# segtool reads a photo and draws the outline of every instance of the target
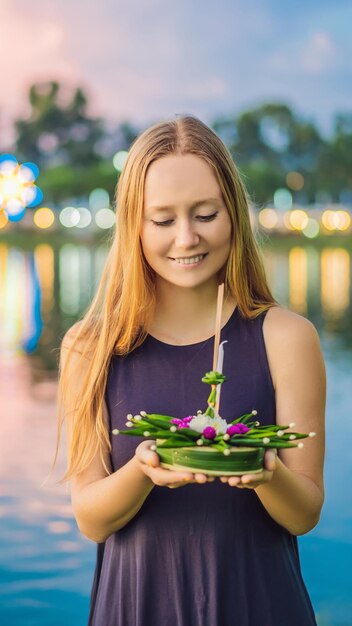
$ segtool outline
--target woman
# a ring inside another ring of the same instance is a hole
[[[90,624],[96,626],[236,626],[309,626],[317,623],[300,568],[297,537],[308,532],[318,524],[324,498],[323,474],[324,450],[325,371],[318,335],[311,322],[279,305],[269,291],[260,254],[251,230],[246,192],[228,150],[214,132],[194,116],[178,116],[175,120],[159,122],[140,135],[132,146],[117,185],[116,230],[97,295],[84,318],[67,332],[61,348],[60,413],[67,423],[68,468],[64,479],[70,479],[73,511],[81,533],[98,543],[98,557],[91,599]],[[295,424],[297,432],[315,431],[318,436],[299,449],[266,450],[264,471],[259,474],[212,479],[203,474],[161,469],[158,455],[149,447],[155,442],[126,437],[109,437],[113,428],[124,428],[127,414],[144,411],[184,416],[206,404],[207,388],[199,379],[211,368],[218,283],[225,282],[221,340],[227,339],[224,368],[228,381],[222,391],[221,414],[229,421],[255,408],[261,423]]]

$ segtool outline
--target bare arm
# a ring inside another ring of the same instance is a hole
[[[231,486],[254,489],[266,510],[274,520],[296,536],[307,533],[318,523],[324,500],[323,470],[325,445],[325,427],[324,423],[326,392],[326,374],[317,331],[307,319],[280,307],[274,307],[268,311],[264,322],[263,329],[270,369],[275,390],[276,402],[276,420],[278,424],[286,425],[295,422],[294,430],[302,433],[316,432],[316,437],[302,440],[305,446],[301,449],[279,449],[276,458],[273,450],[267,450],[265,454],[265,468],[262,473],[221,479]]]
[[[325,426],[326,374],[318,334],[313,324],[304,318],[284,309],[274,307],[267,314],[263,328],[269,362],[276,394],[276,403],[277,423],[285,425],[294,422],[296,432],[316,432],[316,437],[302,440],[305,446],[301,449],[279,449],[275,469],[271,481],[258,486],[255,490],[265,508],[271,516],[293,534],[298,535],[307,533],[318,523],[324,500],[324,488],[323,473],[325,446]]]
[[[88,482],[81,476],[77,477],[73,482],[71,491],[73,511],[80,531],[91,540],[99,543],[104,541],[113,533],[118,531],[130,521],[139,511],[154,485],[150,479],[140,470],[138,462],[134,456],[128,463],[108,476]]]

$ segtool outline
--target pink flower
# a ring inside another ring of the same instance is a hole
[[[231,436],[237,434],[243,434],[247,433],[250,430],[245,424],[241,423],[237,423],[239,424],[231,425],[228,427],[226,432]]]
[[[216,436],[216,431],[214,427],[210,426],[206,427],[205,427],[202,433],[204,437],[211,440],[215,438]]]
[[[189,428],[189,426],[187,422],[185,420],[190,421],[190,419],[186,418],[181,419],[177,418],[174,418],[170,420],[170,423],[175,424],[178,426],[178,429],[185,428]],[[192,415],[191,419],[194,417]]]

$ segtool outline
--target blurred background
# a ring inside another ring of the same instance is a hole
[[[23,626],[58,626],[65,624],[86,625],[95,559],[95,545],[79,534],[71,511],[68,489],[54,484],[64,469],[64,449],[61,453],[55,477],[45,483],[55,451],[58,347],[65,331],[84,313],[97,287],[111,236],[114,217],[114,190],[132,140],[150,124],[178,113],[194,113],[213,128],[225,142],[242,173],[251,195],[251,220],[262,249],[271,288],[281,304],[312,320],[319,333],[328,375],[326,479],[326,501],[319,526],[299,540],[302,570],[319,626],[347,626],[351,624],[352,503],[346,492],[352,465],[346,442],[352,433],[350,404],[352,349],[351,285],[352,173],[351,37],[352,7],[349,1],[280,3],[273,0],[217,1],[165,3],[161,0],[102,1],[88,6],[79,2],[2,0],[0,10],[0,373],[1,438],[0,445],[0,622]]]

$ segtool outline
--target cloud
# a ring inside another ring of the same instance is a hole
[[[0,99],[2,106],[0,112],[0,122],[3,127],[2,132],[2,139],[10,139],[12,132],[10,125],[14,117],[28,114],[27,92],[30,85],[35,82],[42,82],[51,79],[61,80],[69,84],[76,85],[81,76],[81,70],[79,64],[67,54],[66,49],[67,38],[64,25],[60,20],[54,19],[44,11],[39,15],[34,16],[29,12],[23,13],[21,9],[9,0],[2,0],[0,7],[0,66],[1,70]]]
[[[236,113],[249,106],[271,99],[290,100],[293,106],[310,109],[320,115],[323,107],[331,112],[336,106],[337,96],[344,102],[349,101],[348,86],[351,70],[348,61],[352,53],[347,4],[332,5],[324,0],[317,15],[315,2],[308,0],[303,13],[296,4],[278,3],[273,0],[248,0],[244,3],[221,0],[216,5],[210,0],[179,0],[177,4],[158,0],[103,0],[99,3],[83,3],[79,0],[64,2],[57,0],[0,0],[0,46],[2,50],[2,80],[0,88],[0,125],[3,124],[3,111],[7,112],[7,119],[23,109],[28,86],[33,82],[55,79],[72,87],[82,86],[88,96],[89,112],[116,122],[127,118],[138,125],[182,111],[193,113],[210,122],[216,115]]]
[[[290,75],[299,73],[312,74],[321,74],[334,67],[338,58],[338,53],[337,48],[331,36],[325,32],[314,32],[310,37],[301,42],[291,42],[282,48],[268,55],[267,62],[268,69],[280,72],[288,72]]]
[[[325,32],[316,32],[311,37],[299,56],[301,63],[303,69],[314,74],[318,73],[319,74],[333,67],[337,57],[337,49],[331,36]]]

